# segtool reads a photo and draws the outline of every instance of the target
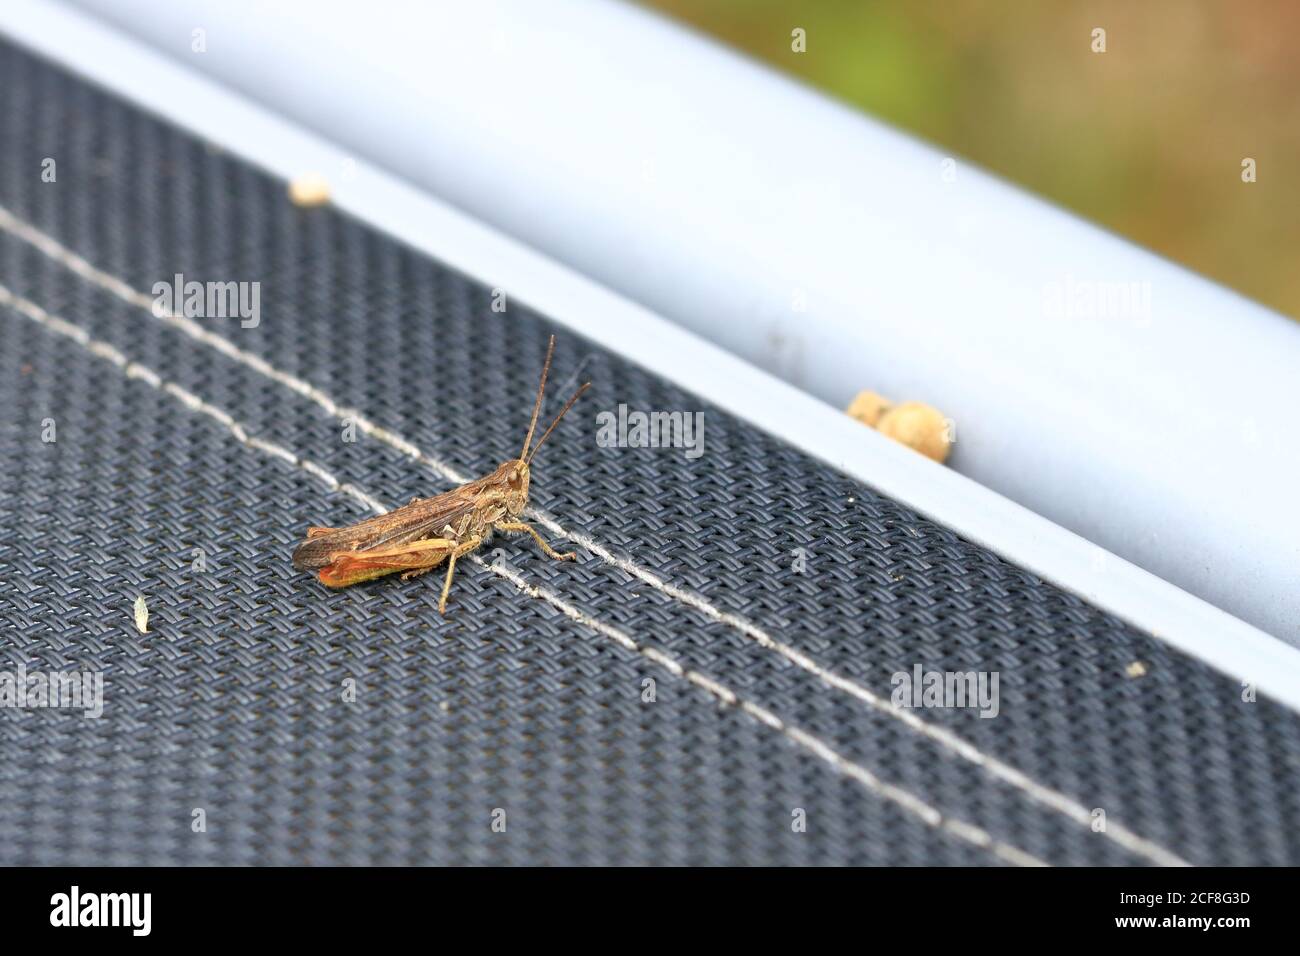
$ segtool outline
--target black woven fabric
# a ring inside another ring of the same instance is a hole
[[[525,538],[492,542],[519,574],[640,643],[636,651],[475,564],[462,563],[446,618],[436,612],[441,573],[329,592],[288,560],[308,524],[338,525],[365,516],[364,508],[291,462],[238,441],[225,426],[10,304],[0,306],[0,670],[102,670],[106,713],[96,721],[65,710],[0,710],[0,863],[716,863],[995,864],[1007,858],[881,794],[842,763],[652,659],[662,651],[948,817],[1052,864],[1140,864],[1151,859],[1055,810],[768,648],[584,551],[577,563],[551,563]],[[467,473],[483,473],[518,450],[548,333],[557,332],[556,386],[578,368],[596,384],[538,457],[532,500],[561,520],[886,699],[893,672],[910,669],[999,671],[1000,715],[990,720],[959,708],[912,713],[1193,863],[1300,863],[1300,717],[1270,701],[1242,702],[1238,684],[661,380],[514,303],[493,313],[491,290],[332,210],[294,208],[282,183],[8,45],[0,45],[0,205],[138,291],[171,278],[261,282],[261,325],[203,318],[203,325]],[[229,414],[252,436],[280,445],[392,505],[447,489],[448,482],[376,439],[343,440],[343,424],[305,396],[174,329],[7,230],[0,230],[0,283]],[[705,453],[597,446],[594,414],[617,408],[705,411]],[[135,630],[131,607],[138,594],[149,603],[149,633]],[[44,158],[57,160],[57,182],[41,181]],[[57,442],[41,441],[43,420],[57,422]],[[206,812],[206,833],[192,831],[194,809]]]

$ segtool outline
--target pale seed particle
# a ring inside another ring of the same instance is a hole
[[[133,609],[135,625],[138,631],[142,634],[148,633],[147,627],[149,614],[145,597],[142,595],[136,598]]]

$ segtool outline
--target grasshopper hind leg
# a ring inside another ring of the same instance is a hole
[[[329,564],[320,570],[319,577],[322,583],[334,588],[341,588],[398,572],[409,573],[426,571],[439,564],[457,549],[455,542],[444,539],[427,539],[388,548],[338,552],[332,555]]]
[[[457,559],[462,555],[477,548],[481,543],[481,536],[475,535],[474,537],[456,547],[449,557],[447,571],[439,602],[439,613],[445,615],[445,610],[452,582]]]
[[[456,560],[456,555],[454,552],[449,559],[446,577],[442,589],[439,601],[439,613],[445,616],[445,611],[453,578],[454,571]]]

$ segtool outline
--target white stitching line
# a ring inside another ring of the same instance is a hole
[[[666,652],[640,644],[626,632],[589,615],[547,589],[529,584],[518,572],[486,562],[479,555],[469,555],[471,561],[513,583],[522,593],[550,604],[572,620],[588,627],[706,691],[727,706],[734,706],[783,735],[864,787],[930,826],[1018,866],[1046,866],[1050,865],[1015,846],[996,840],[983,828],[946,815],[908,790],[880,780],[866,768],[850,760],[817,737],[791,725],[762,706],[739,696],[719,681],[686,667]],[[244,446],[267,453],[324,480],[331,489],[347,494],[381,515],[390,509],[355,486],[341,482],[320,465],[301,458],[287,448],[269,440],[248,436],[244,428],[220,407],[212,405],[174,382],[164,380],[149,368],[129,359],[113,345],[91,338],[82,328],[54,315],[0,283],[0,304],[7,305],[36,322],[67,338],[123,370],[127,377],[139,379],[177,399],[193,411],[206,415],[221,424]]]
[[[121,369],[129,379],[138,379],[175,398],[191,410],[212,418],[232,433],[241,444],[273,455],[301,468],[323,481],[333,490],[345,491],[367,506],[382,513],[387,509],[375,499],[351,485],[343,485],[323,467],[309,460],[300,458],[287,449],[272,442],[248,435],[244,428],[222,409],[207,403],[178,384],[163,379],[151,369],[132,360],[110,343],[93,339],[80,327],[48,312],[36,303],[15,294],[0,283],[0,304],[8,305]]]
[[[756,641],[827,684],[895,719],[963,759],[973,763],[1032,799],[1090,830],[1094,818],[1087,807],[1063,793],[1035,781],[1020,770],[989,755],[952,731],[893,706],[890,701],[865,687],[826,668],[793,647],[771,636],[746,618],[718,608],[698,593],[671,583],[636,563],[616,555],[585,533],[569,531],[543,510],[530,506],[528,514],[557,536],[570,540],[663,593]],[[155,308],[154,299],[95,266],[0,205],[0,226],[77,274],[190,336],[307,398],[337,418],[348,418],[359,430],[419,462],[458,485],[471,480],[402,437],[369,421],[357,410],[341,407],[320,388],[279,369],[183,316]],[[1173,852],[1113,821],[1102,835],[1137,855],[1163,866],[1190,866]]]

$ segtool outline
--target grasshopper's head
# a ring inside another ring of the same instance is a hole
[[[530,476],[530,467],[528,462],[522,459],[515,459],[504,463],[499,467],[498,471],[506,491],[506,506],[510,516],[517,517],[522,514],[527,505]]]
[[[507,508],[512,516],[521,515],[527,504],[531,461],[548,436],[585,390],[590,386],[590,382],[583,384],[568,401],[535,445],[530,446],[537,425],[555,341],[551,335],[530,424],[520,457],[503,463],[498,469],[496,477],[505,484]]]

